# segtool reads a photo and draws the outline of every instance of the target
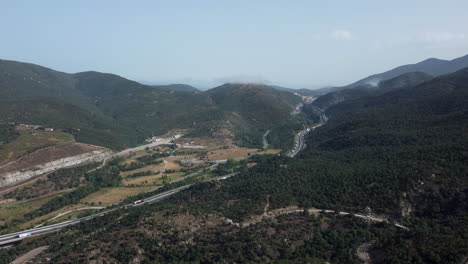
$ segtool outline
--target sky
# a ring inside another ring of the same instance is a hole
[[[30,0],[0,1],[0,59],[14,60],[38,64],[57,70],[71,73],[90,70],[113,73],[134,80],[150,84],[185,83],[202,88],[209,88],[227,82],[258,82],[296,88],[316,88],[332,85],[345,85],[372,74],[382,72],[404,64],[415,63],[431,57],[451,59],[468,54],[468,0],[396,0],[390,1],[362,0],[344,1],[284,0],[202,0],[134,1],[104,0],[94,1]]]

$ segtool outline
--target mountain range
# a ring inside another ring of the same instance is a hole
[[[462,263],[466,258],[466,229],[468,225],[466,196],[468,192],[467,171],[468,139],[465,132],[468,122],[468,67],[453,73],[432,78],[425,73],[407,73],[379,84],[382,90],[336,103],[327,109],[328,121],[305,137],[307,148],[295,158],[279,155],[257,155],[237,164],[236,175],[225,179],[195,184],[159,203],[136,207],[122,208],[74,227],[71,231],[23,243],[23,251],[48,244],[50,248],[40,259],[56,262],[95,262],[202,263],[362,263],[363,255],[374,263]],[[274,118],[254,107],[269,107],[266,111],[278,111],[297,101],[294,96],[260,86],[227,84],[207,92],[214,105],[222,104],[227,112],[249,119],[263,117]],[[237,102],[249,107],[242,110],[237,108]]]
[[[357,87],[363,85],[367,85],[376,86],[379,82],[394,78],[402,74],[412,72],[420,72],[428,74],[435,77],[446,74],[455,72],[464,68],[468,67],[468,55],[466,55],[461,57],[450,60],[445,60],[434,58],[430,58],[420,62],[413,64],[403,65],[382,73],[372,75],[362,79],[349,85],[345,86],[345,88],[352,88]]]
[[[212,135],[221,129],[228,129],[229,135],[241,145],[244,143],[253,146],[261,146],[261,132],[289,122],[294,123],[294,117],[289,114],[301,100],[300,97],[262,85],[229,84],[205,92],[201,92],[192,87],[185,85],[149,86],[111,74],[90,71],[73,74],[63,73],[33,64],[0,60],[0,107],[1,121],[19,123],[36,124],[55,127],[72,133],[78,141],[95,144],[118,149],[139,143],[154,134],[163,134],[173,129],[187,129],[198,135]],[[234,97],[229,99],[230,104],[226,104],[227,94]],[[260,108],[265,111],[253,111]]]
[[[340,102],[374,94],[380,94],[395,89],[400,89],[406,87],[411,87],[420,84],[438,76],[455,72],[461,69],[468,67],[468,55],[448,61],[431,58],[415,64],[404,65],[383,73],[375,74],[360,80],[352,84],[341,87],[328,88],[321,91],[325,94],[319,97],[313,104],[318,107],[325,109]]]

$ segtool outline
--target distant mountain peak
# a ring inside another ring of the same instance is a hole
[[[446,74],[455,72],[463,68],[468,67],[468,55],[451,60],[444,60],[436,58],[429,58],[420,62],[413,64],[409,64],[400,66],[388,71],[372,75],[346,86],[341,88],[352,88],[357,87],[368,84],[371,80],[379,80],[379,82],[391,79],[396,77],[402,74],[412,72],[420,72],[428,74],[435,77]]]
[[[415,64],[419,64],[430,63],[437,62],[446,62],[447,60],[438,59],[438,58],[431,57],[431,58],[426,59],[418,63]]]

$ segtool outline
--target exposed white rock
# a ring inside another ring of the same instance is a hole
[[[74,166],[90,162],[99,162],[104,160],[112,155],[112,151],[108,150],[96,150],[91,152],[64,158],[38,165],[27,169],[29,170],[11,172],[1,175],[0,176],[0,187],[11,185],[24,181],[28,180],[36,176],[54,171],[60,169]]]

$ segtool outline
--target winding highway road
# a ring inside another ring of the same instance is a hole
[[[287,154],[290,158],[295,156],[304,149],[305,149],[306,144],[305,143],[305,136],[311,131],[321,126],[327,122],[328,121],[328,117],[326,115],[324,110],[319,108],[315,108],[320,112],[320,123],[310,128],[307,128],[298,132],[298,133],[295,137],[294,141],[294,145],[291,151]]]
[[[169,190],[168,191],[153,195],[153,196],[146,198],[139,203],[132,203],[121,206],[120,207],[107,210],[91,215],[55,224],[51,225],[43,226],[35,228],[12,233],[3,235],[0,236],[0,248],[18,242],[27,237],[30,237],[58,231],[70,226],[84,222],[92,219],[98,217],[102,216],[120,208],[133,207],[140,206],[146,204],[150,204],[159,202],[183,190],[187,189],[194,184],[190,184],[184,186]],[[227,175],[216,177],[211,179],[205,180],[205,182],[212,181],[217,181],[226,179],[232,177],[238,173],[232,173]]]

